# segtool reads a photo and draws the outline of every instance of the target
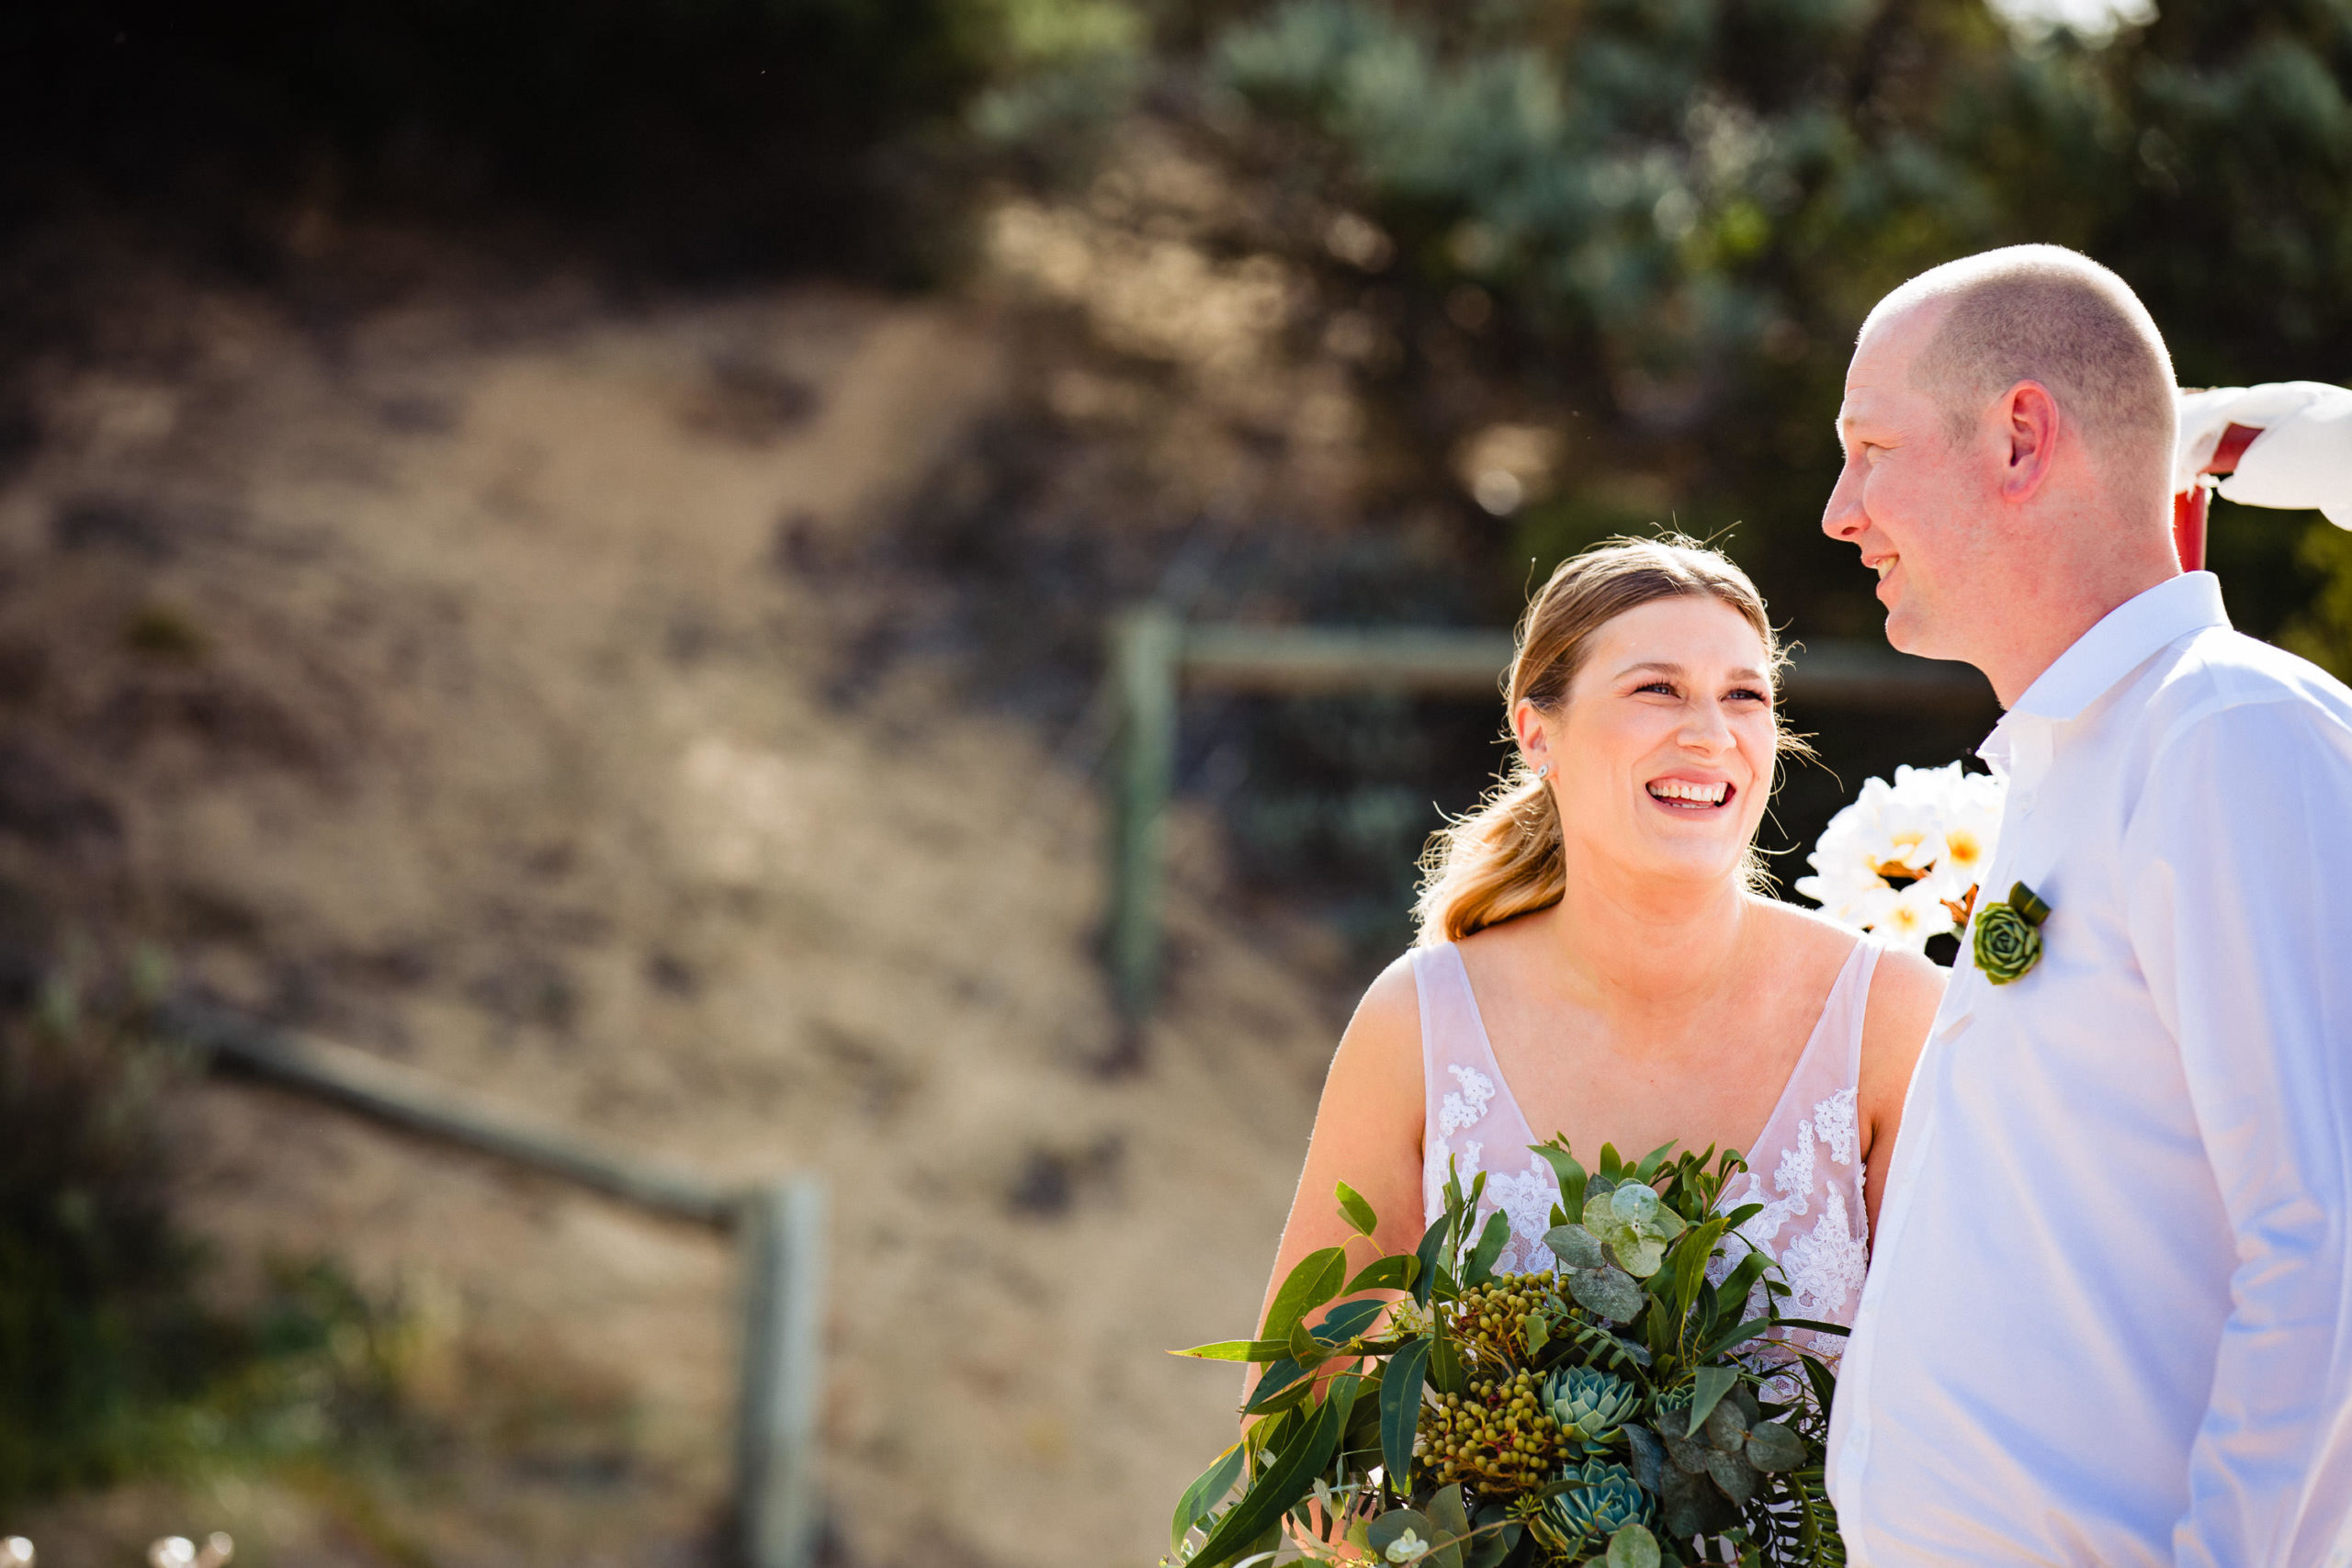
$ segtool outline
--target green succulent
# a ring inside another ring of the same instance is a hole
[[[1554,1373],[1546,1382],[1544,1395],[1546,1409],[1559,1424],[1562,1438],[1593,1446],[1603,1442],[1639,1410],[1642,1396],[1634,1384],[1621,1377],[1589,1367],[1572,1367]]]
[[[1989,903],[1976,912],[1971,938],[1973,961],[1994,985],[2005,985],[2021,977],[2039,962],[2043,947],[2039,927],[2051,912],[2050,906],[2021,881],[2014,886],[2007,900]]]
[[[1628,1524],[1648,1525],[1653,1514],[1653,1501],[1625,1467],[1605,1459],[1589,1458],[1581,1466],[1566,1469],[1559,1479],[1583,1483],[1551,1497],[1544,1506],[1549,1521],[1566,1537],[1579,1543],[1605,1540]]]

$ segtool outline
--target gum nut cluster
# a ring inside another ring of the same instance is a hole
[[[1593,1368],[1577,1367],[1555,1372],[1544,1382],[1544,1404],[1565,1439],[1584,1444],[1588,1450],[1597,1450],[1641,1408],[1641,1393],[1629,1381]]]
[[[1558,1423],[1543,1409],[1538,1381],[1531,1372],[1520,1371],[1471,1381],[1465,1394],[1444,1394],[1423,1408],[1419,1431],[1420,1464],[1429,1481],[1441,1487],[1456,1483],[1513,1490],[1529,1489],[1549,1479],[1564,1454]]]
[[[1529,1317],[1558,1303],[1551,1276],[1514,1274],[1498,1276],[1488,1283],[1466,1289],[1450,1317],[1450,1325],[1456,1336],[1488,1348],[1494,1356],[1513,1360],[1524,1352]]]

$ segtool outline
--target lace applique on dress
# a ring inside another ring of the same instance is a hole
[[[1868,1227],[1863,1207],[1856,1085],[1860,1032],[1876,952],[1867,942],[1850,955],[1754,1155],[1757,1168],[1726,1188],[1724,1209],[1758,1202],[1763,1209],[1731,1236],[1708,1273],[1719,1284],[1751,1248],[1773,1256],[1792,1293],[1781,1305],[1784,1314],[1838,1323],[1851,1321],[1868,1261]],[[1425,1223],[1441,1215],[1449,1162],[1465,1187],[1484,1169],[1486,1148],[1496,1148],[1500,1169],[1489,1170],[1480,1210],[1506,1214],[1511,1233],[1497,1265],[1504,1272],[1541,1271],[1555,1265],[1543,1240],[1559,1193],[1550,1165],[1531,1153],[1519,1169],[1516,1155],[1537,1141],[1499,1073],[1457,949],[1447,943],[1414,951],[1413,970],[1421,1002],[1425,1080],[1424,1164]],[[1840,1342],[1830,1337],[1804,1334],[1807,1347],[1834,1357]],[[1480,1138],[1458,1136],[1475,1127]]]
[[[1860,1171],[1842,1179],[1820,1176],[1817,1145],[1826,1149],[1832,1165],[1853,1168],[1860,1158],[1856,1086],[1848,1085],[1816,1104],[1812,1118],[1799,1122],[1793,1140],[1782,1152],[1773,1175],[1774,1197],[1766,1198],[1761,1173],[1753,1171],[1725,1192],[1724,1208],[1762,1201],[1764,1209],[1740,1227],[1737,1235],[1747,1246],[1729,1250],[1712,1263],[1708,1274],[1719,1284],[1749,1247],[1772,1254],[1792,1293],[1782,1310],[1788,1315],[1838,1322],[1849,1321],[1868,1267],[1868,1217],[1849,1202],[1847,1188],[1860,1191]],[[1814,1212],[1817,1197],[1820,1211],[1812,1226],[1783,1240],[1781,1233],[1792,1221]]]
[[[1453,1063],[1448,1070],[1460,1087],[1459,1090],[1444,1095],[1438,1122],[1439,1136],[1443,1139],[1482,1119],[1496,1091],[1492,1079],[1476,1068]]]

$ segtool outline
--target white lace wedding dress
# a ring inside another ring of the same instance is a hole
[[[1745,1151],[1750,1169],[1729,1184],[1723,1200],[1725,1209],[1759,1201],[1764,1209],[1741,1227],[1709,1274],[1719,1281],[1750,1246],[1770,1253],[1793,1294],[1781,1303],[1783,1315],[1850,1325],[1867,1266],[1868,1235],[1857,1111],[1857,1092],[1864,1012],[1880,945],[1864,938],[1849,954],[1755,1149]],[[1451,1159],[1466,1190],[1474,1174],[1488,1176],[1480,1209],[1507,1214],[1511,1235],[1496,1267],[1499,1272],[1547,1271],[1555,1259],[1542,1241],[1559,1194],[1555,1174],[1528,1148],[1537,1141],[1498,1065],[1459,952],[1452,942],[1414,949],[1410,960],[1419,995],[1425,1083],[1424,1171],[1425,1224],[1443,1213],[1442,1192]],[[1838,1341],[1827,1336],[1806,1336],[1813,1347],[1833,1356]],[[1591,1168],[1598,1151],[1577,1150],[1579,1160]]]

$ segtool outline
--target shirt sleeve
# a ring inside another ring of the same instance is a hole
[[[2131,939],[2158,1011],[2176,1036],[2199,1130],[2235,1242],[2230,1301],[2207,1407],[2190,1452],[2188,1510],[2175,1530],[2179,1568],[2321,1568],[2352,1561],[2352,735],[2324,706],[2288,699],[2232,706],[2188,722],[2164,747],[2125,835]]]

